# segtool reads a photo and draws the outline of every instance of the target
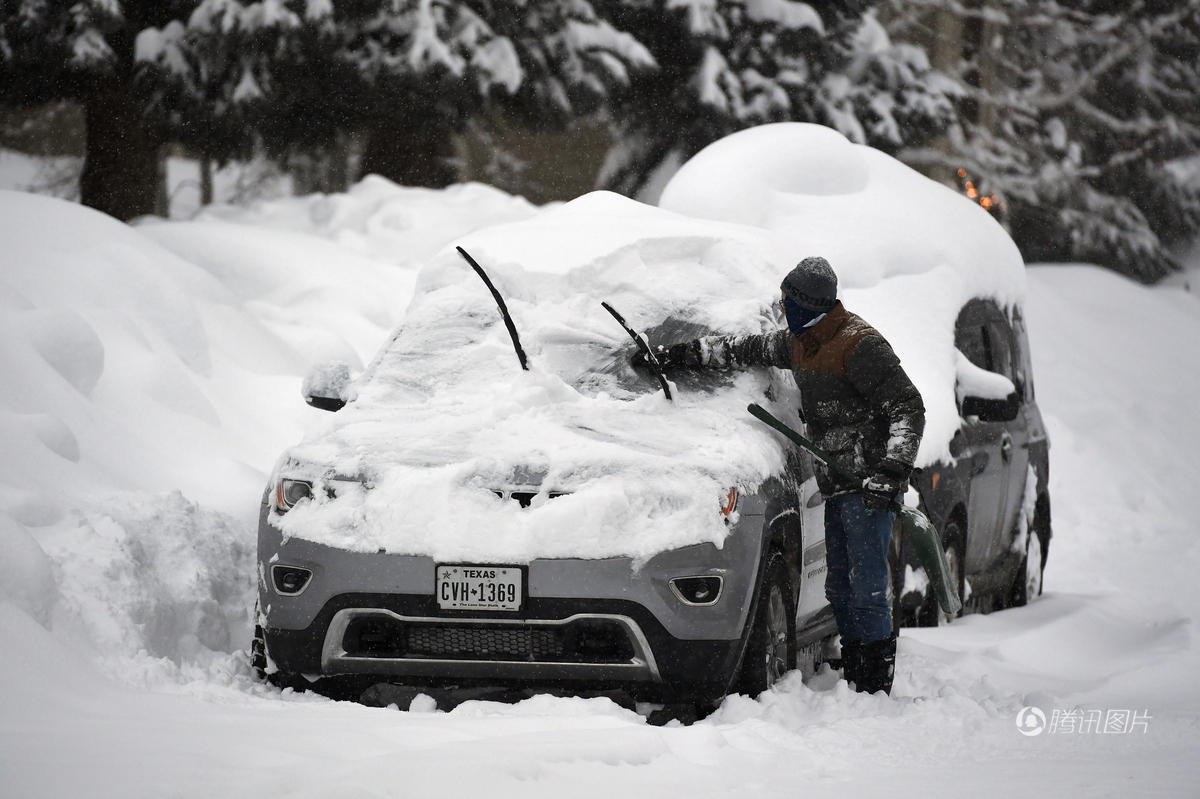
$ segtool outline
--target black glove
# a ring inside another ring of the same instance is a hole
[[[675,344],[665,348],[662,344],[652,347],[656,358],[664,371],[680,368],[692,368],[701,366],[700,354],[701,350],[699,340]],[[650,365],[643,350],[639,347],[631,359],[632,366],[636,369],[649,369]]]
[[[885,459],[880,465],[876,473],[864,481],[862,496],[864,507],[871,512],[886,512],[892,509],[893,503],[898,501],[898,492],[907,484],[910,471],[908,467],[893,461]]]

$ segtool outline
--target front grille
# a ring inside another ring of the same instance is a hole
[[[560,658],[564,647],[562,630],[518,628],[477,628],[458,626],[426,626],[408,630],[408,651],[409,656],[460,657],[547,660]]]
[[[630,662],[635,653],[627,631],[621,623],[608,619],[577,619],[568,623],[547,625],[408,622],[385,615],[365,615],[354,619],[347,627],[341,644],[347,656],[361,658],[419,659],[611,664]]]

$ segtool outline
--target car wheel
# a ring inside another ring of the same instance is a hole
[[[257,679],[261,681],[265,681],[267,676],[266,671],[267,666],[264,635],[261,625],[256,623],[250,649],[250,654],[251,666]]]
[[[965,543],[962,533],[962,527],[957,521],[951,520],[946,525],[943,534],[943,547],[953,582],[957,587],[958,596],[962,600],[965,588],[965,574],[964,563]],[[926,627],[934,627],[947,623],[950,619],[942,612],[931,585],[929,595],[923,603],[917,613],[917,626]]]
[[[1013,607],[1019,607],[1027,604],[1042,593],[1042,582],[1045,562],[1041,540],[1036,530],[1030,530],[1027,539],[1026,553],[1017,572],[1011,592],[1009,605]]]
[[[261,681],[267,681],[267,661],[265,641],[265,635],[261,624],[259,607],[256,602],[254,614],[255,620],[254,632],[250,648],[250,658],[251,666],[256,677]]]
[[[773,549],[769,554],[755,618],[743,658],[739,679],[739,692],[755,697],[771,687],[788,671],[794,668],[796,656],[795,619],[788,582],[787,570],[782,556]]]
[[[258,606],[256,604],[255,613],[255,627],[250,649],[251,666],[256,678],[280,689],[290,687],[298,691],[304,690],[309,686],[301,679],[295,676],[279,670],[268,672],[268,661],[264,630],[261,624]]]

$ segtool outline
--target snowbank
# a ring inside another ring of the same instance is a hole
[[[243,307],[243,301],[211,274],[150,241],[138,231],[79,205],[32,195],[0,192],[0,237],[5,243],[0,284],[0,485],[0,596],[101,659],[154,656],[176,664],[224,659],[250,632],[248,595],[253,590],[253,506],[278,443],[300,433],[303,411],[296,397],[297,378],[305,359]],[[263,402],[274,406],[269,413],[255,411]]]
[[[695,217],[756,226],[768,235],[779,278],[804,256],[823,255],[839,275],[839,295],[848,309],[862,315],[888,338],[924,399],[927,410],[926,431],[917,462],[920,467],[949,457],[949,441],[960,425],[954,392],[958,358],[954,346],[954,323],[963,304],[974,297],[993,298],[1004,308],[1021,302],[1025,295],[1024,263],[1008,234],[979,206],[877,150],[852,143],[832,129],[804,123],[781,123],[744,130],[711,144],[686,163],[665,187],[659,206]]]
[[[524,199],[480,183],[459,184],[442,189],[404,187],[372,174],[342,194],[316,194],[257,202],[248,206],[216,205],[205,207],[194,221],[202,222],[217,220],[258,229],[266,229],[326,238],[343,249],[384,262],[416,269],[450,241],[474,229],[527,218],[539,210]]]
[[[253,586],[254,521],[269,469],[284,446],[298,439],[309,420],[325,417],[304,405],[299,388],[309,365],[334,356],[361,366],[400,319],[411,295],[415,265],[437,224],[458,234],[486,222],[534,212],[527,203],[492,190],[465,187],[430,204],[430,194],[371,181],[343,198],[309,197],[261,203],[241,213],[255,224],[239,223],[236,208],[217,208],[197,222],[124,224],[79,205],[29,194],[0,191],[0,237],[5,243],[0,274],[0,485],[0,602],[8,602],[104,661],[123,658],[113,669],[128,674],[139,657],[167,664],[166,671],[223,662],[249,639]],[[324,224],[304,233],[302,219],[325,207]],[[372,230],[377,247],[345,245]],[[414,228],[407,240],[401,222],[407,206]],[[396,244],[401,253],[374,257]]]
[[[0,276],[0,430],[7,452],[21,455],[0,460],[0,505],[28,524],[46,524],[60,519],[71,504],[111,490],[169,491],[183,486],[196,498],[225,505],[246,495],[243,483],[258,473],[275,436],[298,427],[299,414],[283,414],[265,424],[238,411],[259,401],[283,402],[296,390],[283,375],[303,369],[303,358],[241,308],[242,300],[210,275],[107,216],[73,204],[32,195],[4,192],[0,194],[0,234],[5,242],[4,269]]]

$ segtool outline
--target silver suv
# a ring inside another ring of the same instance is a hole
[[[362,474],[342,474],[286,457],[263,497],[258,528],[259,621],[254,644],[255,665],[275,684],[353,697],[379,681],[435,689],[502,685],[581,692],[616,689],[637,700],[707,705],[734,691],[757,695],[798,663],[812,669],[836,628],[824,595],[824,511],[810,459],[777,440],[783,468],[752,491],[734,488],[711,508],[723,517],[728,534],[720,547],[704,542],[662,552],[640,563],[631,558],[541,558],[509,563],[442,561],[427,555],[355,551],[284,534],[279,522],[299,504],[337,495],[346,486],[372,488]],[[560,500],[571,488],[553,483],[546,468],[519,467],[489,489],[502,500],[526,510]],[[659,390],[628,366],[631,346],[611,352],[602,369],[634,397]],[[307,382],[309,404],[331,410],[340,408],[348,393],[342,369],[333,387],[319,378]],[[676,387],[684,393],[730,391],[729,376],[709,375],[684,377]],[[757,401],[795,407],[794,383],[775,374]],[[658,341],[708,332],[693,325],[672,320],[647,334]],[[403,347],[403,328],[388,346]]]

